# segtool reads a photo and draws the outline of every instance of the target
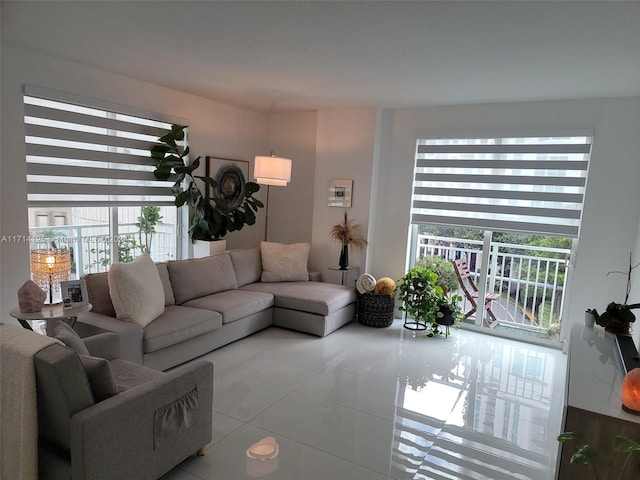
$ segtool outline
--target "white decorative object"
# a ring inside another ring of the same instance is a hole
[[[371,292],[375,289],[376,283],[376,279],[372,275],[367,273],[362,273],[364,274],[360,275],[356,281],[356,288],[361,295],[367,292]]]
[[[128,263],[116,263],[112,265],[108,273],[109,291],[116,314],[116,318],[125,321],[134,322],[144,327],[163,313],[165,305],[164,289],[156,266],[150,256],[145,254]]]
[[[595,318],[594,314],[588,311],[585,311],[585,315],[584,319],[585,323],[585,326],[592,328],[594,327],[596,318]]]
[[[197,240],[193,242],[193,258],[201,258],[218,254],[224,252],[226,249],[226,239],[219,240],[211,241]]]

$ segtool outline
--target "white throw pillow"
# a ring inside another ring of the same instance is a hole
[[[310,249],[310,243],[299,243],[286,245],[277,243],[267,242],[261,242],[261,251],[262,269],[261,282],[309,281],[309,277],[307,265]]]
[[[112,265],[108,273],[108,279],[109,291],[117,318],[124,321],[134,322],[144,327],[164,312],[165,303],[164,288],[157,268],[150,256],[145,254],[128,263],[116,263]]]

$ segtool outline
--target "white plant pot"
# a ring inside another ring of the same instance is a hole
[[[592,313],[588,312],[585,312],[585,318],[584,316],[585,326],[592,328],[594,327],[595,323],[595,317]]]
[[[210,241],[197,240],[192,243],[193,251],[193,258],[201,258],[218,254],[224,252],[226,249],[226,239],[220,239],[222,240]]]

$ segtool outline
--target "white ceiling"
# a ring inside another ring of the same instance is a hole
[[[346,105],[367,105],[391,107],[640,95],[640,1],[517,1],[503,2],[411,1],[199,1],[9,1],[2,4],[2,41],[215,100],[263,111],[284,111]]]

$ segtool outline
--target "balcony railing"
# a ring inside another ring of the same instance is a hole
[[[71,277],[79,277],[84,274],[107,271],[111,262],[111,243],[117,243],[119,260],[126,260],[133,259],[142,252],[140,245],[139,231],[135,223],[118,224],[119,233],[116,238],[109,237],[109,224],[71,225],[36,227],[30,229],[31,239],[31,248],[50,248],[52,240],[59,247],[69,248],[72,253],[72,272]],[[155,226],[156,230],[151,243],[150,257],[157,261],[166,261],[176,259],[176,225],[160,223]],[[54,235],[50,236],[53,231]]]
[[[566,260],[570,252],[566,249],[492,242],[489,253],[489,272],[487,286],[487,292],[499,293],[501,297],[492,303],[491,308],[501,324],[545,330],[559,328],[561,321],[562,304],[566,278]],[[418,234],[416,260],[429,255],[436,255],[451,261],[458,258],[466,258],[474,280],[478,284],[483,254],[483,241]],[[464,312],[471,308],[465,297]]]

